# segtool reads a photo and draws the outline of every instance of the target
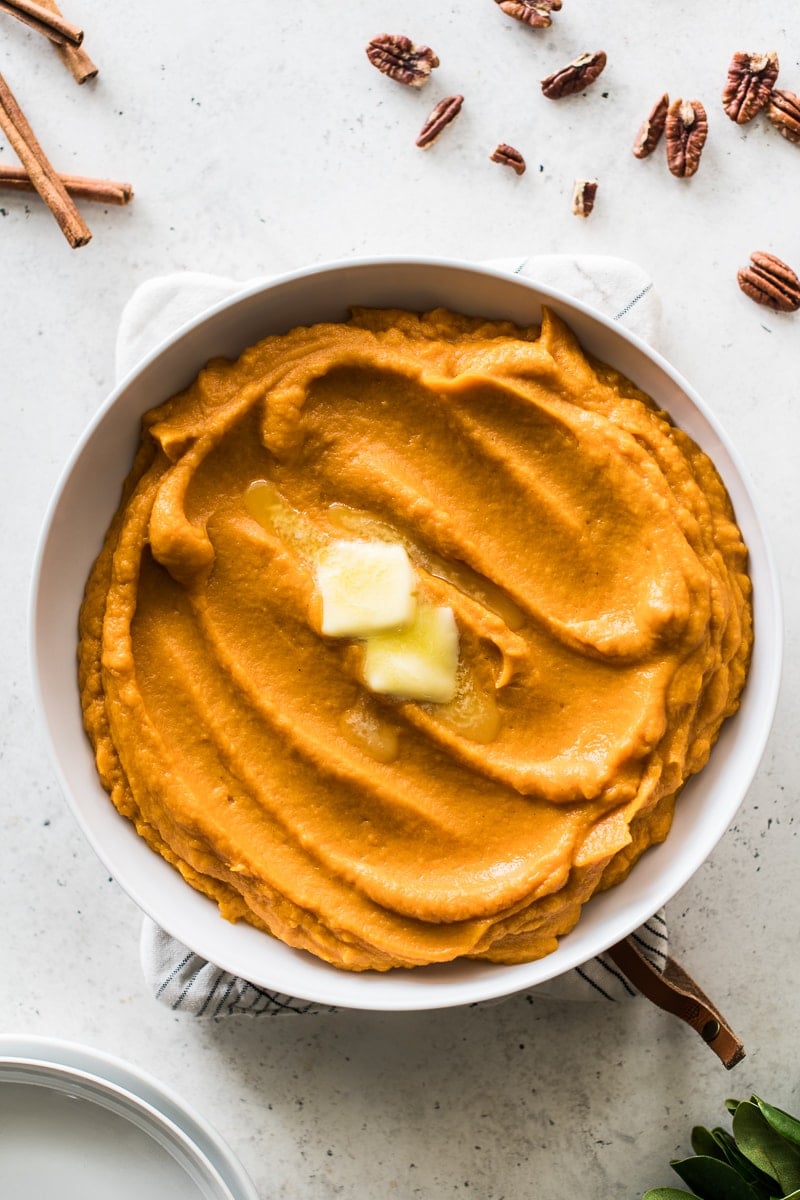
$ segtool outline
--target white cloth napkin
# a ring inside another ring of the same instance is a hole
[[[144,917],[140,942],[141,962],[147,986],[157,1000],[174,1010],[212,1018],[240,1014],[255,1015],[312,1014],[338,1010],[262,989],[215,966],[163,931],[150,918]],[[499,260],[488,265],[526,277],[569,295],[599,310],[653,345],[658,342],[660,306],[651,281],[638,265],[613,257],[545,255]],[[163,339],[212,306],[258,281],[242,281],[187,271],[151,279],[138,287],[122,312],[116,347],[116,377],[122,378]],[[533,990],[537,999],[622,1001],[639,993],[607,956],[602,955]],[[632,935],[639,949],[660,972],[668,960],[668,926],[662,909]],[[518,994],[526,1003],[532,991]]]
[[[657,347],[660,319],[660,305],[651,280],[637,264],[614,257],[593,256],[541,255],[491,261],[486,264],[530,279],[564,293],[599,310],[652,345]],[[260,281],[267,282],[267,276],[244,281],[196,272],[181,272],[151,279],[140,285],[124,308],[119,324],[116,349],[116,378],[121,379],[163,339],[217,303]]]

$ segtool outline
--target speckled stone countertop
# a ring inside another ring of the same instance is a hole
[[[0,69],[59,170],[132,180],[137,196],[129,208],[82,208],[95,236],[88,247],[72,252],[38,198],[0,193],[2,507],[3,525],[0,764],[2,775],[0,1031],[48,1035],[85,1043],[136,1062],[193,1102],[227,1138],[266,1200],[281,1197],[444,1197],[458,1193],[498,1200],[639,1197],[647,1186],[674,1181],[667,1160],[687,1151],[690,1125],[720,1121],[724,1097],[758,1091],[786,1107],[800,1107],[797,1059],[798,933],[798,567],[800,314],[781,317],[753,304],[736,287],[736,273],[754,249],[773,252],[800,270],[800,152],[762,119],[740,128],[725,118],[719,98],[734,50],[777,50],[783,87],[800,91],[800,15],[791,5],[707,4],[565,0],[550,30],[527,30],[488,0],[462,5],[357,0],[304,5],[140,0],[135,6],[73,0],[66,15],[86,29],[86,47],[101,68],[97,80],[79,89],[40,37],[0,13]],[[482,1009],[205,1023],[169,1012],[145,992],[138,960],[139,913],[90,850],[64,803],[43,746],[33,702],[26,643],[28,589],[37,534],[63,462],[111,386],[118,315],[135,286],[152,276],[186,268],[245,278],[341,257],[407,253],[487,259],[528,252],[610,254],[636,261],[651,275],[663,306],[662,350],[712,407],[748,467],[781,575],[787,630],[783,691],[767,753],[731,830],[668,908],[674,954],[696,976],[746,1042],[747,1059],[729,1076],[689,1029],[644,1002],[563,1005],[519,997]],[[699,172],[691,181],[671,178],[660,155],[641,163],[630,154],[634,133],[650,106],[663,91],[705,101],[711,130]],[[363,53],[370,36],[401,31],[436,48],[442,63],[428,91],[405,89],[374,71]],[[608,68],[591,91],[555,106],[542,97],[538,80],[585,50],[607,51]],[[413,144],[434,101],[454,91],[466,95],[461,117],[430,151]],[[570,212],[574,178],[598,178],[597,207],[586,222]],[[519,147],[530,165],[522,177],[488,160],[499,141]],[[0,163],[15,158],[0,135]]]

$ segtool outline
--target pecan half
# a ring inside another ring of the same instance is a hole
[[[573,193],[572,206],[573,214],[586,219],[591,213],[594,206],[598,185],[597,180],[576,180]]]
[[[429,148],[443,131],[455,118],[461,110],[464,99],[463,95],[456,94],[444,98],[433,109],[423,126],[416,140],[416,145],[421,148]]]
[[[552,23],[551,13],[560,10],[562,6],[562,0],[495,0],[501,10],[508,15],[534,28],[548,28]]]
[[[722,95],[723,107],[730,119],[740,125],[749,121],[768,103],[779,69],[777,54],[773,51],[763,54],[735,53],[728,70],[727,82]]]
[[[422,87],[427,81],[432,69],[439,66],[439,58],[429,46],[414,43],[407,36],[400,34],[382,34],[372,38],[366,49],[366,53],[373,66],[394,80],[412,87]]]
[[[511,167],[515,171],[517,175],[523,175],[526,169],[526,164],[523,156],[517,149],[504,143],[498,145],[490,156],[490,160],[497,163]]]
[[[697,171],[708,131],[707,116],[704,106],[698,100],[686,101],[677,98],[670,106],[667,115],[665,129],[667,161],[670,172],[677,177],[688,178]]]
[[[739,271],[737,277],[740,289],[752,300],[775,311],[792,312],[800,310],[800,279],[790,267],[778,258],[768,253],[755,251],[750,255],[750,266]]]
[[[606,66],[607,57],[604,51],[593,53],[584,53],[563,68],[541,81],[542,92],[549,99],[555,100],[584,90],[596,80]]]
[[[641,126],[636,136],[633,147],[633,155],[640,159],[648,157],[656,148],[664,131],[669,105],[669,94],[664,93]]]
[[[800,143],[800,96],[788,90],[772,89],[767,107],[767,115],[783,137],[794,143]]]

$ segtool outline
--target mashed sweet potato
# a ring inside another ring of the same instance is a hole
[[[648,845],[666,838],[679,788],[704,765],[723,721],[737,709],[753,642],[747,553],[724,488],[709,458],[628,380],[585,355],[562,321],[545,312],[541,330],[435,312],[356,310],[346,324],[323,324],[267,338],[233,362],[213,360],[186,391],[145,415],[140,449],[87,587],[80,618],[80,687],[85,721],[103,784],[142,837],[234,921],[241,919],[343,968],[385,970],[479,956],[507,964],[550,953],[595,891],[619,882]],[[364,686],[360,640],[322,635],[313,564],[321,546],[340,538],[397,542],[407,549],[423,599],[453,609],[458,629],[458,688],[454,699],[438,705],[376,694]]]

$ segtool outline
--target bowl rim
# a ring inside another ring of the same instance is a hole
[[[257,1200],[254,1185],[224,1138],[204,1116],[169,1087],[143,1069],[108,1052],[60,1038],[3,1032],[0,1036],[0,1084],[18,1082],[69,1094],[80,1093],[83,1099],[107,1109],[137,1127],[173,1156],[186,1173],[199,1172],[204,1189],[213,1188],[215,1200]]]
[[[660,885],[647,888],[647,900],[632,906],[626,919],[617,919],[609,936],[599,938],[590,953],[572,953],[568,934],[560,940],[558,951],[537,961],[537,971],[520,970],[535,964],[491,965],[492,975],[471,981],[431,981],[427,987],[416,984],[409,989],[378,986],[382,980],[412,975],[421,983],[423,973],[433,974],[442,968],[422,967],[381,972],[355,973],[314,961],[327,969],[313,987],[294,994],[313,1003],[370,1011],[417,1011],[450,1007],[495,999],[538,986],[580,965],[630,934],[675,896],[713,851],[733,819],[758,771],[773,723],[780,689],[783,649],[783,616],[779,578],[752,481],[737,451],[711,409],[679,371],[639,335],[587,303],[503,266],[445,257],[406,255],[392,255],[334,259],[243,283],[241,288],[197,314],[164,337],[121,378],[89,420],[57,478],[40,528],[31,577],[28,626],[30,663],[35,704],[49,757],[70,810],[93,850],[141,911],[171,932],[168,921],[126,881],[126,873],[109,861],[92,828],[85,821],[61,762],[43,689],[40,635],[38,623],[42,578],[55,519],[69,480],[95,433],[131,385],[168,350],[220,316],[259,295],[330,273],[382,271],[395,267],[414,270],[442,270],[499,279],[530,291],[534,299],[570,310],[629,345],[660,371],[694,408],[722,447],[749,507],[752,529],[757,535],[762,568],[759,599],[755,597],[755,618],[761,625],[751,665],[765,656],[758,648],[760,640],[769,641],[769,657],[763,668],[767,677],[760,682],[761,702],[757,715],[750,718],[748,769],[716,817],[713,834],[687,848],[681,858],[681,869],[667,872]],[[242,975],[241,966],[217,950],[211,961],[226,970]],[[357,1001],[349,997],[353,979],[363,980]],[[257,984],[282,992],[280,983]],[[345,988],[334,982],[339,975],[348,981]],[[191,945],[182,929],[178,940]],[[615,894],[626,880],[604,896]],[[594,896],[595,907],[604,897]],[[526,983],[526,973],[536,977]]]

